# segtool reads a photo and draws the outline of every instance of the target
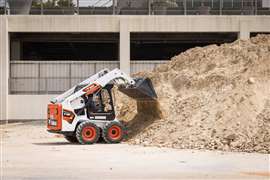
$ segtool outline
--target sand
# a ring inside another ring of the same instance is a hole
[[[270,35],[259,35],[247,41],[238,40],[230,44],[216,45],[211,45],[204,47],[197,47],[186,51],[172,58],[170,62],[159,66],[150,72],[143,72],[135,74],[134,76],[140,76],[149,77],[152,81],[158,97],[157,102],[137,102],[116,91],[117,101],[118,118],[124,121],[127,125],[129,129],[129,134],[128,143],[148,146],[169,147],[185,149],[203,149],[232,151],[270,153]]]

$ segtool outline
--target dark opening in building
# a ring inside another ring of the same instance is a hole
[[[232,42],[236,40],[239,34],[236,33],[131,33],[131,60],[169,60],[174,56],[191,48],[198,46],[205,46],[211,44],[219,44]]]
[[[251,32],[250,35],[250,37],[254,37],[258,35],[263,34],[270,35],[270,33],[268,32]]]
[[[118,60],[119,54],[119,33],[12,33],[10,37],[11,37],[11,60],[25,60],[40,61],[47,60],[45,61],[62,60],[83,60],[81,61],[90,60]]]

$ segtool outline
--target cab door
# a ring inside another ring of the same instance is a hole
[[[113,86],[110,86],[108,85],[102,89],[93,96],[93,103],[95,107],[95,109],[94,111],[89,113],[89,119],[102,120],[106,120],[110,121],[115,119],[115,114],[113,100],[111,90]]]

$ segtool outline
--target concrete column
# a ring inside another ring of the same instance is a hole
[[[124,18],[121,18],[120,21],[120,69],[124,71],[125,73],[130,74],[130,34],[128,26],[128,20]]]
[[[239,39],[244,40],[248,40],[250,37],[250,30],[249,26],[250,22],[248,21],[242,20],[244,21],[240,21],[239,35]]]
[[[8,118],[8,91],[9,63],[9,44],[8,27],[8,23],[7,16],[3,15],[1,16],[0,17],[0,120],[7,120]]]

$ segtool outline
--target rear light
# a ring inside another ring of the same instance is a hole
[[[48,121],[48,125],[53,126],[57,126],[57,121],[55,120],[49,119]]]

